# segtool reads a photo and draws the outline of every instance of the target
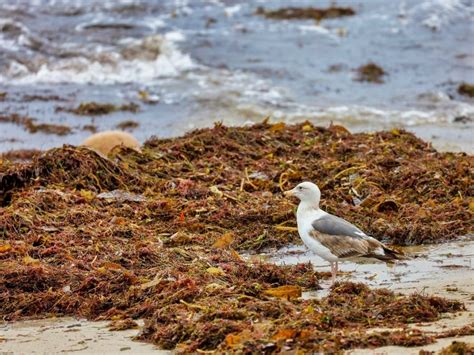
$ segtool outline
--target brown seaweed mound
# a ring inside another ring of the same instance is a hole
[[[56,111],[60,112],[62,111],[69,112],[73,113],[77,115],[90,115],[94,116],[99,115],[103,115],[118,111],[139,112],[139,107],[136,103],[131,103],[120,105],[116,105],[108,103],[85,102],[74,108],[61,107],[61,106],[56,107]]]
[[[473,98],[474,96],[474,86],[473,84],[463,83],[458,86],[458,92],[459,94]]]
[[[132,130],[138,127],[139,125],[139,123],[135,121],[131,120],[125,120],[127,121],[123,121],[116,125],[116,128],[118,128],[122,130]]]
[[[474,352],[474,344],[468,344],[464,342],[461,342],[453,341],[452,344],[447,347],[443,348],[439,353],[439,355],[466,355],[473,354]]]
[[[114,162],[103,158],[88,149],[69,147],[51,150],[30,164],[0,167],[0,202],[7,206],[11,196],[16,203],[27,192],[51,186],[63,192],[83,190],[92,194],[119,189],[142,193],[151,201],[168,207],[168,211],[153,210],[153,213],[166,214],[169,225],[156,218],[150,219],[157,233],[175,233],[179,231],[204,235],[210,246],[218,233],[209,238],[210,231],[233,232],[235,240],[233,246],[239,249],[259,249],[269,246],[280,246],[298,240],[297,234],[290,227],[295,226],[294,210],[295,203],[283,197],[281,192],[304,180],[317,182],[322,191],[322,207],[356,224],[374,237],[397,244],[406,245],[443,241],[472,232],[473,158],[463,153],[437,153],[430,145],[403,131],[352,134],[340,126],[325,128],[315,127],[308,123],[291,126],[264,123],[248,128],[230,128],[219,125],[212,129],[199,130],[180,138],[163,140],[153,139],[146,143],[141,154],[131,150],[122,150],[116,157]],[[89,205],[80,207],[94,210],[94,200]],[[150,218],[148,214],[139,214],[142,219]],[[138,213],[149,213],[140,206]],[[72,202],[70,209],[77,208]]]
[[[0,123],[12,123],[24,127],[26,131],[33,134],[39,132],[50,134],[60,135],[61,136],[65,135],[70,134],[72,130],[69,126],[65,125],[52,124],[46,123],[37,123],[37,119],[32,118],[27,116],[21,116],[15,113],[10,115],[0,115]]]
[[[279,319],[257,322],[239,333],[232,333],[226,336],[225,342],[220,345],[219,349],[227,351],[231,350],[245,353],[256,352],[279,352],[296,348],[304,352],[319,351],[332,353],[336,351],[358,347],[378,347],[388,345],[414,346],[432,343],[435,338],[416,329],[392,331],[377,331],[367,332],[369,328],[403,326],[407,323],[412,323],[414,318],[420,321],[432,321],[437,319],[442,312],[451,312],[464,309],[462,305],[455,301],[449,301],[436,297],[428,297],[415,294],[407,297],[396,294],[386,289],[370,290],[366,285],[347,282],[334,284],[328,296],[320,300],[294,301],[287,314]]]
[[[286,8],[282,8],[275,10],[268,10],[260,7],[256,10],[256,14],[271,19],[285,20],[312,19],[319,21],[323,19],[329,19],[347,16],[351,16],[355,15],[355,11],[351,8],[347,7],[331,7],[324,9],[315,8],[311,7],[303,8],[290,7]]]
[[[27,162],[32,160],[36,157],[40,155],[41,155],[42,151],[41,150],[31,149],[19,149],[17,150],[11,150],[0,154],[0,159],[15,162]]]
[[[357,75],[356,80],[359,81],[375,83],[380,84],[384,82],[383,78],[386,74],[386,72],[381,67],[374,63],[368,63],[368,64],[361,66],[357,69]]]
[[[316,181],[323,190],[323,207],[354,222],[378,238],[401,244],[421,243],[445,240],[468,232],[471,227],[469,203],[472,199],[472,157],[463,154],[439,153],[409,133],[396,130],[371,134],[351,134],[339,125],[321,129],[308,123],[291,126],[264,123],[252,127],[230,128],[218,124],[212,129],[198,130],[178,139],[148,140],[141,153],[128,149],[117,149],[106,159],[88,149],[66,146],[46,152],[29,163],[0,162],[0,316],[4,319],[68,315],[115,320],[113,330],[136,326],[131,319],[144,318],[146,326],[139,338],[165,347],[193,351],[200,349],[219,349],[223,351],[270,352],[299,349],[310,351],[329,351],[389,344],[418,345],[433,341],[432,336],[416,330],[367,332],[370,328],[436,320],[442,313],[463,310],[462,304],[440,298],[420,295],[402,296],[387,290],[372,290],[361,284],[344,283],[336,285],[323,300],[301,300],[301,292],[306,289],[318,289],[318,279],[328,277],[328,273],[315,273],[309,264],[282,267],[260,262],[245,262],[236,250],[256,251],[268,246],[279,246],[299,240],[294,230],[294,203],[282,197],[281,191],[290,188],[302,180]]]

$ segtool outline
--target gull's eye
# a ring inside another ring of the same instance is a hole
[[[304,188],[300,186],[300,187],[297,188],[300,190],[302,190]]]

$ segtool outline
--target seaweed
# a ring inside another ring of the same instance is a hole
[[[37,94],[33,95],[25,95],[22,97],[22,101],[26,102],[37,101],[47,101],[45,102],[52,101],[67,101],[67,99],[63,97],[56,95],[40,95]]]
[[[464,123],[464,124],[472,122],[474,120],[473,118],[469,116],[462,115],[460,116],[456,116],[453,120],[453,122],[458,123]]]
[[[459,328],[450,329],[437,334],[437,338],[459,337],[461,336],[474,335],[474,322],[471,322],[471,323]]]
[[[88,125],[86,125],[82,126],[82,130],[91,132],[92,133],[96,133],[97,131],[97,126],[90,124]]]
[[[125,23],[95,23],[97,24],[92,24],[84,26],[84,29],[89,30],[130,30],[135,28],[135,26],[131,24]]]
[[[51,124],[42,123],[38,124],[34,123],[34,121],[28,121],[25,126],[26,129],[31,133],[44,132],[42,133],[54,134],[62,136],[65,135],[70,134],[72,130],[69,126],[65,125]]]
[[[42,153],[42,151],[34,149],[21,149],[17,150],[11,150],[1,154],[0,157],[1,159],[6,160],[20,162],[24,162],[31,161]]]
[[[75,108],[69,108],[60,106],[56,107],[56,112],[69,112],[78,115],[93,115],[91,116],[99,115],[103,115],[119,111],[139,112],[139,107],[137,104],[133,103],[118,105],[107,103],[85,102],[87,103],[81,103],[81,104]]]
[[[459,85],[457,90],[459,94],[473,98],[474,96],[474,84],[464,83],[459,84]]]
[[[464,342],[453,341],[450,345],[442,349],[439,353],[441,355],[464,355],[473,354],[474,352],[474,345],[472,344],[468,344]]]
[[[134,321],[134,320],[130,318],[125,318],[127,319],[120,319],[112,321],[109,325],[109,329],[115,331],[120,331],[130,329],[135,329],[139,327],[138,323]]]
[[[132,130],[138,127],[139,125],[139,123],[135,121],[131,120],[125,120],[127,121],[123,121],[118,124],[117,124],[116,128],[118,128],[122,130]]]
[[[178,348],[187,352],[216,349],[223,352],[280,352],[286,350],[322,351],[331,352],[358,347],[373,347],[387,345],[396,345],[411,346],[428,344],[434,341],[434,337],[416,329],[406,328],[404,324],[413,323],[414,319],[423,320],[437,320],[442,312],[451,312],[464,309],[461,303],[454,301],[443,301],[444,305],[431,297],[414,295],[408,297],[393,293],[385,289],[371,290],[364,285],[351,283],[339,283],[331,289],[330,295],[320,300],[284,300],[265,298],[265,294],[233,301],[231,309],[221,307],[227,311],[216,311],[216,307],[220,308],[222,301],[218,299],[211,303],[197,302],[181,304],[171,308],[157,310],[147,322],[139,339],[152,340],[166,349]],[[391,330],[367,333],[368,329],[387,325],[403,327],[403,330]],[[386,313],[382,312],[385,306],[405,310],[406,314]],[[186,319],[190,310],[193,315],[192,319]],[[418,312],[414,315],[409,314],[410,309]],[[415,299],[415,303],[405,309]],[[423,313],[422,319],[417,317]]]
[[[181,351],[216,350],[223,352],[260,352],[303,351],[338,352],[346,349],[394,344],[408,346],[429,344],[437,335],[411,328],[410,324],[435,321],[443,314],[464,311],[464,305],[459,302],[423,294],[401,295],[386,289],[371,289],[362,283],[335,283],[328,296],[319,300],[300,297],[305,291],[319,289],[320,280],[331,277],[328,273],[315,272],[310,264],[282,266],[242,258],[241,251],[258,252],[264,248],[282,246],[299,240],[294,227],[294,205],[280,193],[304,179],[318,182],[323,192],[322,207],[352,221],[377,238],[400,244],[428,243],[452,239],[472,230],[472,156],[460,153],[438,153],[428,144],[403,130],[352,134],[341,126],[316,127],[307,122],[290,126],[265,122],[249,127],[226,127],[221,124],[172,139],[149,139],[140,152],[124,148],[115,149],[107,159],[84,147],[65,146],[42,153],[28,163],[1,162],[0,168],[0,316],[6,320],[69,315],[96,320],[111,320],[113,330],[134,327],[138,318],[146,322],[138,339]]]
[[[64,125],[41,123],[36,123],[36,119],[26,116],[21,116],[15,113],[7,116],[0,116],[0,122],[7,123],[12,123],[18,125],[23,126],[28,132],[33,133],[41,132],[51,134],[62,135],[60,136],[70,134],[72,130],[69,126]]]
[[[169,201],[180,208],[184,222],[179,228],[188,233],[207,232],[205,225],[213,225],[216,230],[233,231],[235,235],[234,247],[244,250],[260,250],[266,247],[277,247],[299,240],[294,228],[294,204],[280,193],[305,179],[318,183],[322,190],[322,207],[356,224],[371,235],[379,239],[401,245],[429,243],[444,241],[472,232],[472,209],[470,205],[473,196],[472,171],[473,157],[462,153],[438,153],[428,144],[401,129],[387,132],[351,134],[339,126],[325,128],[315,127],[308,123],[291,126],[273,125],[264,123],[249,128],[225,127],[218,125],[214,128],[195,131],[183,137],[172,139],[152,139],[145,143],[142,154],[121,150],[117,152],[117,162],[105,161],[111,172],[106,179],[119,178],[121,183],[106,183],[104,188],[128,190],[140,193],[145,192],[156,200]],[[65,147],[48,151],[48,163],[42,158],[23,168],[33,172],[43,170],[52,163],[51,177],[61,172],[58,183],[67,184],[75,180],[83,189],[105,190],[99,187],[104,179],[98,166],[104,161],[84,148]],[[75,169],[65,169],[72,157],[75,162]],[[170,232],[167,228],[158,224],[159,232]],[[13,167],[7,174],[18,174]],[[30,183],[38,184],[33,178]]]
[[[325,19],[331,19],[340,17],[351,16],[355,15],[355,11],[351,8],[347,7],[337,7],[333,6],[325,9],[314,8],[312,7],[302,8],[290,7],[286,8],[282,8],[274,10],[268,10],[261,7],[257,8],[255,14],[263,16],[269,19],[285,20],[289,20],[312,19],[318,21]]]
[[[374,63],[371,62],[367,64],[362,66],[360,66],[357,70],[357,75],[356,79],[357,81],[361,81],[380,84],[384,82],[383,80],[383,76],[387,74],[381,67]]]
[[[8,204],[12,195],[16,189],[27,187],[33,184],[37,186],[53,184],[63,184],[75,189],[80,189],[85,188],[89,191],[99,192],[105,190],[107,191],[125,187],[127,183],[136,183],[136,189],[140,185],[136,177],[132,174],[125,171],[115,164],[93,151],[83,147],[76,148],[69,146],[65,146],[61,148],[52,149],[34,158],[33,163],[26,165],[19,165],[16,170],[8,166],[5,172],[0,171],[0,205],[4,206]]]

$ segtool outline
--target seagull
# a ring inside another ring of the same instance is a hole
[[[297,210],[297,224],[299,235],[309,250],[329,262],[331,266],[332,280],[334,284],[338,268],[338,261],[346,258],[357,257],[375,258],[387,262],[394,260],[401,259],[403,254],[386,246],[382,243],[374,238],[369,236],[352,224],[341,218],[328,213],[319,208],[321,193],[317,185],[311,182],[302,182],[291,190],[284,192],[285,196],[296,196],[300,201]]]

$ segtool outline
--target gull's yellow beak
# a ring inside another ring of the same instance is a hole
[[[289,197],[294,195],[294,191],[292,190],[287,190],[289,191],[285,191],[284,194],[285,196]]]

